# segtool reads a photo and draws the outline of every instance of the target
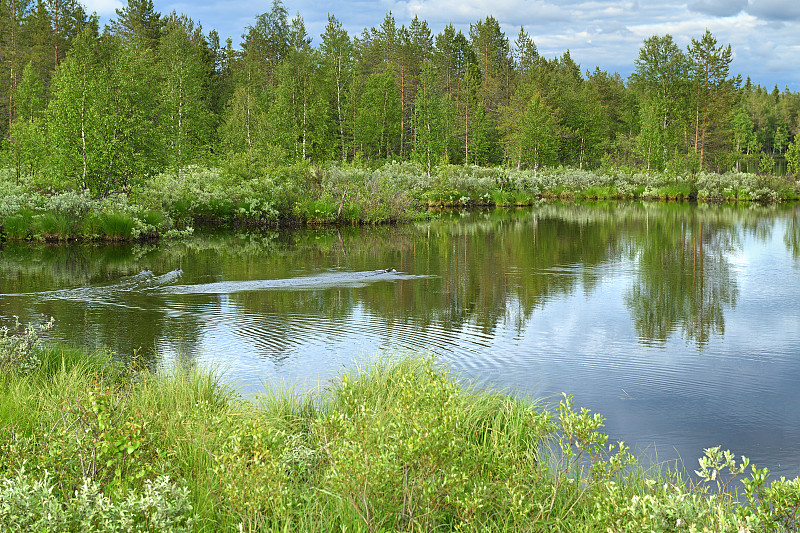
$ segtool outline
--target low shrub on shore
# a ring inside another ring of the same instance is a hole
[[[639,173],[616,168],[600,172],[563,167],[532,170],[445,165],[437,167],[429,174],[421,165],[411,162],[392,162],[375,169],[354,165],[331,165],[318,167],[302,164],[239,174],[229,170],[189,167],[178,176],[166,173],[146,181],[129,194],[118,194],[96,199],[84,191],[33,191],[7,179],[0,178],[0,238],[58,241],[82,239],[118,241],[180,235],[190,232],[194,226],[226,224],[243,226],[372,224],[404,222],[419,216],[430,207],[521,206],[552,199],[607,200],[639,199],[648,200],[694,200],[712,202],[751,202],[772,203],[800,198],[797,183],[787,179],[734,172],[719,174],[700,172],[695,174]]]
[[[697,471],[700,484],[687,483],[675,472],[645,472],[623,443],[609,444],[600,415],[575,407],[567,395],[553,409],[502,394],[476,390],[458,383],[429,357],[413,356],[378,360],[331,381],[325,389],[303,396],[284,388],[246,402],[214,375],[185,365],[158,373],[107,356],[35,342],[36,330],[4,331],[4,339],[27,335],[28,341],[0,343],[6,367],[0,378],[0,529],[19,531],[642,531],[796,531],[800,488],[799,480],[767,482],[767,470],[753,467],[717,447],[708,449]]]

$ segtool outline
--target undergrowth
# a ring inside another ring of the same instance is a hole
[[[430,357],[414,356],[378,359],[330,381],[325,388],[306,395],[282,388],[246,402],[217,375],[184,365],[165,371],[150,370],[105,354],[90,354],[65,347],[23,343],[30,356],[4,359],[34,361],[0,377],[0,529],[20,531],[732,531],[796,531],[800,488],[798,479],[767,481],[768,472],[718,447],[708,448],[696,472],[700,483],[685,482],[676,471],[646,471],[623,443],[610,443],[603,430],[603,416],[575,406],[567,394],[553,407],[463,385]]]
[[[436,166],[430,174],[419,164],[411,162],[392,162],[375,169],[355,164],[299,165],[243,171],[229,167],[221,168],[187,167],[180,175],[164,174],[149,179],[129,193],[117,193],[104,198],[92,198],[87,191],[41,191],[0,177],[0,238],[15,240],[131,240],[186,235],[196,226],[223,224],[241,226],[376,224],[404,222],[420,217],[429,207],[526,206],[553,199],[576,200],[695,200],[705,202],[749,202],[770,203],[800,199],[798,183],[785,178],[743,173],[647,173],[624,169],[585,170],[561,167],[530,170],[447,165]]]

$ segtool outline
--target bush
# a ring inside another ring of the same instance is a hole
[[[37,328],[32,325],[23,328],[15,316],[16,323],[14,330],[4,326],[0,327],[0,374],[19,373],[26,373],[36,368],[39,364],[38,352],[42,343],[41,335],[53,326],[53,319]]]
[[[123,498],[115,501],[103,494],[100,487],[89,479],[85,479],[72,498],[62,502],[55,496],[49,476],[33,479],[21,468],[14,477],[0,480],[0,529],[19,533],[64,532],[89,533],[138,532],[165,532],[176,533],[193,531],[194,518],[187,488],[178,487],[165,476],[146,482],[142,493],[131,492]]]

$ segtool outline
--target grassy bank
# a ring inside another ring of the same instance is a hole
[[[702,172],[696,174],[640,173],[618,169],[599,172],[558,167],[539,171],[440,165],[429,175],[415,163],[390,163],[376,169],[357,166],[292,166],[243,175],[231,175],[215,169],[189,168],[179,176],[159,175],[130,193],[95,199],[84,192],[45,190],[17,183],[0,173],[0,238],[14,240],[31,239],[49,241],[80,240],[123,241],[185,235],[195,227],[222,224],[245,226],[376,224],[403,222],[419,216],[430,207],[456,207],[530,205],[549,199],[598,199],[693,200],[713,202],[774,202],[798,199],[798,184],[785,178],[741,173],[714,174]]]
[[[602,431],[603,417],[573,406],[567,396],[552,410],[502,394],[474,390],[460,385],[429,358],[411,357],[375,362],[334,380],[317,393],[299,396],[288,390],[272,391],[262,398],[247,402],[213,375],[184,366],[162,374],[114,362],[109,356],[59,347],[39,348],[36,330],[0,334],[0,529],[18,531],[564,531],[794,531],[800,499],[800,481],[766,482],[766,470],[750,469],[718,449],[709,450],[698,473],[705,482],[691,486],[674,473],[644,471],[622,444],[609,445]]]

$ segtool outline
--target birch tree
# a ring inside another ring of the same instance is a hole
[[[210,74],[200,58],[200,50],[191,41],[183,25],[173,22],[167,25],[165,33],[159,44],[159,57],[158,68],[160,76],[159,101],[160,118],[159,123],[164,140],[165,157],[178,177],[182,169],[209,141],[208,131],[211,120],[204,85]]]

